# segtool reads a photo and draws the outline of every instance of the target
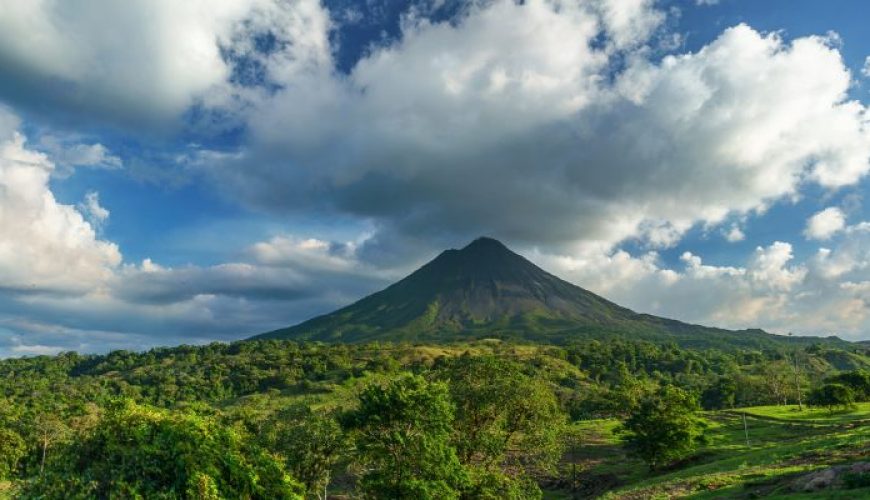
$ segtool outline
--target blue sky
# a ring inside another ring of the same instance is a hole
[[[304,320],[382,287],[438,253],[483,234],[495,236],[553,273],[637,310],[711,325],[870,339],[870,210],[865,202],[870,168],[870,36],[863,25],[869,10],[862,2],[752,1],[555,0],[281,1],[189,2],[177,9],[172,2],[0,3],[0,339],[0,356],[76,350],[88,352],[234,339]]]

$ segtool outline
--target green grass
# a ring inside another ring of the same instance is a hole
[[[805,405],[801,411],[797,405],[768,406],[753,407],[739,410],[755,416],[772,418],[789,421],[819,424],[832,424],[852,422],[858,420],[870,420],[870,402],[856,404],[854,408],[845,410],[836,410],[832,412],[822,408],[812,408]]]
[[[868,416],[870,404],[862,404],[854,411],[831,414],[823,410],[792,411],[790,407],[762,407],[746,409],[749,441],[747,445],[741,412],[709,412],[706,416],[710,420],[709,443],[692,457],[672,470],[652,472],[639,460],[626,456],[613,432],[619,423],[614,420],[583,421],[574,425],[581,445],[567,455],[562,474],[576,464],[580,481],[580,498],[596,497],[612,499],[657,498],[870,498],[869,490],[827,491],[822,495],[808,496],[791,491],[791,484],[799,476],[813,470],[836,464],[864,460],[870,455],[870,425],[853,425]],[[549,492],[548,498],[571,498],[569,491]],[[608,488],[595,488],[595,482],[610,484]]]

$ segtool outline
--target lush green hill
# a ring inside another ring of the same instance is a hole
[[[846,342],[833,337],[822,339],[811,337],[788,338],[769,334],[760,330],[733,331],[696,325],[634,312],[548,273],[491,238],[479,238],[461,250],[447,250],[415,272],[398,282],[349,306],[292,327],[263,334],[256,337],[335,342],[399,341],[446,342],[465,339],[494,338],[559,343],[583,339],[619,338],[677,343],[684,346],[729,348],[740,347],[763,348],[786,344],[805,344],[821,342],[846,346]]]
[[[341,417],[359,407],[363,392],[414,375],[452,388],[450,404],[462,405],[462,386],[499,398],[505,385],[494,391],[487,391],[505,366],[513,367],[513,379],[524,384],[520,402],[525,406],[533,392],[557,404],[559,417],[570,422],[555,442],[559,467],[528,471],[526,476],[553,498],[588,498],[606,493],[616,498],[686,497],[745,498],[751,495],[791,494],[791,484],[807,473],[858,460],[867,453],[868,402],[844,413],[817,409],[794,412],[792,406],[764,406],[792,400],[847,370],[868,369],[868,355],[813,344],[796,350],[698,350],[647,342],[587,341],[561,346],[510,343],[494,340],[432,345],[403,343],[331,344],[267,340],[155,349],[141,353],[118,351],[103,355],[74,354],[0,360],[0,498],[106,498],[97,494],[68,496],[68,487],[87,488],[96,477],[102,488],[121,488],[145,474],[151,479],[128,486],[140,492],[158,484],[164,493],[204,469],[227,499],[265,471],[280,472],[277,456],[288,473],[300,473],[291,445],[298,440],[281,438],[294,422],[328,425],[321,417],[335,418],[332,428],[347,421]],[[642,461],[628,456],[612,431],[635,407],[639,399],[665,386],[675,386],[698,398],[708,411],[701,414],[710,421],[710,443],[666,468],[651,473]],[[339,452],[329,483],[330,498],[347,498],[358,493],[362,472],[371,468],[350,441]],[[506,470],[551,448],[533,444],[514,448],[499,469]],[[457,412],[451,440],[467,443],[470,414]],[[750,443],[746,444],[739,412],[725,408],[748,407]],[[223,454],[236,456],[233,469],[223,468]],[[847,498],[861,489],[825,491]],[[478,370],[456,371],[463,361]],[[142,468],[142,463],[159,463],[162,467]],[[796,356],[800,370],[796,378],[793,369]],[[347,439],[359,437],[349,426]]]
[[[640,461],[625,454],[616,433],[620,422],[606,419],[578,422],[574,427],[577,442],[582,443],[567,454],[562,468],[577,471],[569,484],[551,488],[550,499],[587,498],[597,497],[609,499],[672,498],[714,499],[785,498],[838,498],[847,499],[870,498],[870,473],[849,474],[848,469],[867,460],[870,455],[870,426],[866,425],[870,403],[863,403],[851,411],[831,414],[823,410],[798,410],[796,406],[783,406],[748,408],[737,411],[707,412],[709,443],[688,460],[666,470],[651,472]],[[836,478],[833,485],[827,486],[820,482],[817,490],[809,487],[813,478],[829,474]],[[742,416],[747,415],[745,431]]]

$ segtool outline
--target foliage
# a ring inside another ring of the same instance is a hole
[[[844,385],[852,390],[856,401],[870,401],[870,371],[862,370],[851,371],[843,372],[828,378],[827,382],[832,383],[836,383]]]
[[[286,474],[281,464],[265,452],[246,443],[245,438],[233,429],[219,425],[209,417],[140,406],[128,401],[121,401],[111,406],[97,427],[68,445],[54,460],[51,469],[27,486],[24,496],[38,498],[218,498],[285,499],[301,498],[302,488]]]
[[[827,408],[831,412],[838,407],[844,410],[854,407],[855,399],[852,389],[845,385],[837,383],[827,383],[810,393],[808,400],[809,405]]]
[[[72,354],[0,360],[0,433],[7,437],[0,443],[0,469],[14,491],[46,492],[52,483],[58,490],[56,497],[89,490],[94,479],[83,474],[100,466],[75,468],[108,421],[117,427],[139,421],[132,418],[120,420],[115,399],[132,400],[141,412],[154,412],[161,424],[149,423],[149,428],[162,429],[200,418],[212,435],[235,435],[236,446],[256,469],[255,457],[268,455],[276,465],[307,485],[309,496],[323,495],[325,485],[331,494],[349,494],[374,463],[354,449],[354,439],[339,430],[335,415],[358,410],[366,386],[384,387],[413,373],[447,390],[447,402],[454,412],[446,425],[446,449],[453,449],[465,480],[450,485],[450,491],[466,498],[532,498],[540,493],[537,483],[546,484],[565,473],[552,467],[565,438],[560,434],[564,412],[574,420],[617,417],[623,420],[662,386],[674,386],[702,400],[705,408],[730,408],[733,388],[733,407],[767,405],[795,401],[794,350],[769,349],[692,349],[673,344],[603,337],[598,340],[577,340],[561,346],[520,344],[491,340],[467,343],[427,345],[380,343],[353,345],[330,345],[270,340],[153,349],[145,352],[118,351],[103,355]],[[798,352],[800,385],[805,394],[811,393],[810,379],[850,386],[860,401],[870,361],[857,343],[847,351],[816,344]],[[202,497],[221,495],[223,478],[194,471],[183,480]],[[824,409],[798,411],[780,405],[775,416],[818,421]],[[846,421],[867,414],[863,411],[837,413],[836,419]],[[774,385],[765,379],[773,367],[778,373]]]
[[[274,450],[284,456],[287,469],[305,485],[307,491],[320,499],[326,500],[328,487],[334,466],[347,452],[347,440],[333,413],[322,410],[314,412],[308,405],[295,405],[276,412],[266,423],[263,432],[262,440],[270,450]]]
[[[19,434],[12,430],[7,428],[0,428],[0,480],[8,480],[12,478],[17,469],[20,462],[26,453],[26,445],[23,439]]]
[[[438,382],[428,382],[420,376],[407,375],[390,382],[386,386],[370,385],[359,395],[359,407],[344,414],[345,427],[354,432],[359,458],[366,471],[361,478],[360,485],[365,496],[373,498],[416,499],[443,499],[458,498],[467,478],[451,442],[451,427],[454,417],[454,408],[446,385]]]
[[[723,376],[718,378],[715,383],[703,391],[701,398],[701,403],[704,409],[713,410],[729,408],[733,408],[736,400],[737,384],[733,378],[727,376]]]
[[[700,444],[704,442],[703,434],[707,424],[696,414],[699,405],[692,395],[677,387],[665,386],[655,394],[644,398],[636,409],[622,424],[622,438],[628,451],[640,457],[653,469],[684,457],[690,453]]]
[[[480,469],[474,476],[479,484],[475,499],[485,495],[483,491],[498,492],[502,497],[511,496],[511,491],[517,490],[528,496],[533,488],[528,485],[528,474],[532,468],[551,469],[562,454],[561,432],[564,426],[564,415],[551,389],[523,373],[522,366],[517,363],[491,356],[471,356],[466,354],[449,362],[442,375],[449,383],[451,395],[457,409],[453,432],[453,438],[461,463]],[[516,477],[504,474],[507,468],[527,473]],[[521,456],[514,450],[525,450]]]
[[[469,484],[463,493],[462,498],[480,500],[530,500],[542,498],[543,494],[538,484],[529,476],[513,477],[504,472],[475,466],[467,467],[470,479]]]

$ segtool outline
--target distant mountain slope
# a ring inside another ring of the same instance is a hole
[[[775,336],[759,330],[732,331],[695,325],[634,312],[548,273],[494,239],[479,238],[461,250],[448,250],[402,280],[349,306],[291,327],[263,334],[253,338],[281,338],[335,342],[398,341],[450,341],[471,338],[491,337],[563,343],[576,339],[621,337],[657,341],[673,341],[683,345],[702,347],[766,347],[784,343],[846,343],[836,338],[794,337]]]

